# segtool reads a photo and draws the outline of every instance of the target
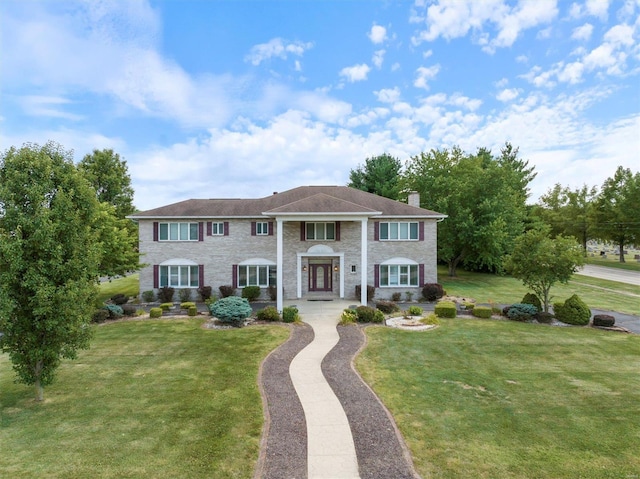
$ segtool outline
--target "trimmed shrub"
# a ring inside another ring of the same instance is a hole
[[[422,308],[418,306],[410,306],[408,309],[408,314],[411,316],[422,316],[423,312],[423,308]]]
[[[443,297],[445,293],[441,284],[437,283],[425,283],[422,289],[422,295],[424,299],[430,302],[435,301]]]
[[[142,294],[142,298],[144,302],[149,303],[154,302],[155,300],[155,292],[152,290],[147,290],[149,291],[144,291]]]
[[[524,322],[532,320],[538,312],[537,308],[530,304],[521,303],[517,303],[510,306],[507,313],[507,317],[512,320]]]
[[[491,307],[487,306],[475,306],[472,311],[472,316],[480,318],[487,319],[491,318],[493,312]]]
[[[536,307],[537,311],[542,311],[542,304],[540,299],[539,299],[536,294],[530,293],[525,294],[525,295],[521,301],[522,304],[530,304]]]
[[[159,318],[162,316],[163,312],[163,310],[159,307],[153,307],[155,308],[151,308],[149,314],[150,318]]]
[[[180,308],[183,309],[188,309],[191,307],[196,306],[195,302],[187,301],[188,302],[183,302],[180,304]]]
[[[391,300],[394,302],[399,302],[401,299],[401,293],[399,292],[393,292],[392,295]]]
[[[367,285],[367,301],[369,302],[373,301],[373,300],[375,293],[375,287],[370,285]],[[355,291],[356,299],[360,300],[361,296],[361,285],[356,285],[355,287]]]
[[[118,305],[126,304],[128,301],[128,297],[121,293],[113,296],[110,299],[113,304]]]
[[[605,314],[598,314],[593,316],[593,326],[606,327],[610,327],[614,326],[615,322],[615,318],[613,316]]]
[[[159,305],[159,306],[163,311],[167,311],[171,309],[173,307],[173,303],[171,302],[166,302]]]
[[[174,288],[168,286],[164,286],[158,290],[158,298],[161,303],[168,303],[173,302],[174,291],[175,292]]]
[[[288,323],[293,323],[299,320],[300,318],[299,319],[298,309],[294,306],[290,306],[288,307],[284,307],[282,313],[283,322]]]
[[[344,309],[341,315],[341,319],[339,323],[341,325],[348,325],[353,324],[357,322],[358,316],[356,310],[352,309]]]
[[[376,309],[368,306],[361,305],[356,308],[357,320],[359,322],[365,323],[369,323],[374,322],[375,315]]]
[[[242,297],[247,299],[250,303],[254,301],[260,297],[261,291],[259,286],[247,286],[242,289]]]
[[[184,288],[178,290],[178,295],[181,303],[187,302],[191,301],[192,295],[191,290],[189,289]]]
[[[564,323],[574,325],[587,325],[591,317],[591,312],[589,308],[578,296],[574,294],[563,303],[554,303],[553,307],[555,318]]]
[[[374,317],[372,322],[375,323],[384,323],[385,319],[384,314],[379,310],[375,310]]]
[[[212,304],[210,307],[211,314],[222,322],[231,324],[238,327],[242,326],[244,319],[248,318],[252,313],[252,309],[247,299],[234,296],[229,296],[221,299]]]
[[[111,319],[117,319],[122,317],[124,313],[122,307],[118,305],[112,304],[108,304],[103,307],[108,311],[110,320]]]
[[[450,301],[439,301],[435,306],[434,311],[437,316],[443,318],[455,318],[457,310],[455,302]]]
[[[92,322],[95,323],[102,323],[106,321],[109,317],[110,315],[108,310],[104,309],[99,309],[95,311],[94,312],[92,316]]]
[[[197,308],[194,304],[194,306],[190,306],[187,310],[187,314],[192,317],[197,315],[198,313]]]
[[[197,292],[203,302],[204,302],[211,297],[212,293],[212,287],[210,286],[202,286],[197,289]]]
[[[230,297],[235,295],[235,289],[233,286],[227,285],[223,285],[219,287],[219,290],[222,298]]]
[[[280,315],[276,307],[272,306],[268,306],[258,311],[256,315],[258,320],[265,321],[280,321]]]
[[[124,315],[127,316],[135,316],[136,314],[137,308],[135,305],[131,304],[123,304],[121,307]]]
[[[392,314],[392,313],[400,311],[400,309],[398,305],[394,302],[390,301],[380,301],[376,302],[376,308],[381,311],[385,314]]]
[[[535,318],[539,323],[548,324],[549,324],[553,322],[554,317],[552,313],[546,312],[540,311],[542,312],[538,312],[535,316]]]

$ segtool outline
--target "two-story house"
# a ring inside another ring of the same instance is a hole
[[[424,283],[437,282],[436,256],[437,224],[445,215],[419,207],[419,194],[411,193],[407,204],[344,186],[303,186],[257,199],[192,199],[138,213],[129,217],[139,222],[139,247],[145,267],[140,271],[140,291],[155,290],[164,286],[196,289],[201,286],[212,286],[215,292],[220,285],[231,285],[239,289],[251,285],[261,286],[265,297],[268,286],[275,286],[277,293],[277,308],[282,311],[283,299],[316,298],[355,298],[356,285],[370,285],[376,287],[376,298],[390,298],[393,292],[412,292],[418,298]],[[367,304],[367,287],[363,287],[358,301]]]

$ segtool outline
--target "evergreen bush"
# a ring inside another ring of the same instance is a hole
[[[105,309],[99,309],[95,311],[94,312],[92,316],[92,322],[95,323],[102,323],[109,319],[109,311]]]
[[[487,306],[475,306],[472,311],[473,316],[476,317],[480,318],[487,319],[491,318],[493,312],[491,307]]]
[[[159,318],[162,316],[163,312],[163,310],[159,307],[153,307],[155,308],[151,308],[149,314],[150,318]]]
[[[108,304],[104,306],[104,309],[108,311],[110,320],[111,319],[117,319],[122,317],[124,313],[122,307],[114,304]]]
[[[437,283],[425,283],[422,289],[422,295],[425,300],[431,302],[435,301],[443,297],[445,293],[441,284]]]
[[[187,310],[191,307],[192,307],[196,306],[195,302],[188,301],[180,303],[180,308],[183,309],[187,309]]]
[[[197,316],[198,313],[197,308],[194,304],[193,306],[190,306],[187,310],[188,316],[193,317],[193,316]]]
[[[167,311],[171,309],[173,307],[173,303],[171,302],[164,302],[166,303],[162,303],[158,306],[164,311]]]
[[[299,319],[298,309],[294,306],[290,306],[288,307],[284,307],[282,313],[283,322],[288,323],[293,323],[298,321]]]
[[[443,318],[455,318],[457,311],[456,304],[451,301],[439,301],[435,306],[434,311],[437,316]]]
[[[368,306],[361,305],[356,308],[357,318],[358,322],[366,323],[370,323],[374,322],[376,309]]]
[[[258,286],[247,286],[242,289],[242,297],[247,299],[250,303],[256,300],[260,297],[261,291],[260,287]]]
[[[242,326],[244,320],[252,314],[252,309],[247,299],[234,296],[230,296],[222,298],[211,305],[210,308],[211,314],[222,322],[231,324],[238,327]]]
[[[422,316],[423,312],[423,308],[413,305],[415,306],[410,306],[408,309],[408,314],[411,316]]]
[[[591,316],[591,312],[589,308],[578,296],[574,294],[563,303],[554,303],[553,307],[555,318],[564,323],[574,325],[586,325],[589,323]]]
[[[537,308],[531,304],[521,303],[517,303],[512,305],[511,305],[507,312],[507,317],[512,320],[524,322],[532,320],[538,312]]]
[[[149,303],[154,302],[155,300],[155,292],[152,290],[147,290],[149,291],[144,291],[142,294],[142,298],[144,302]]]
[[[276,307],[272,306],[267,306],[257,312],[256,316],[258,320],[265,321],[280,321],[280,315]]]
[[[530,304],[536,307],[538,311],[542,311],[542,303],[538,296],[532,293],[527,293],[523,298],[521,301],[522,304]]]

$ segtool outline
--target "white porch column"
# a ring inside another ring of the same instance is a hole
[[[339,278],[340,284],[340,298],[344,300],[344,286],[345,280],[344,259],[344,253],[341,253],[339,257],[339,262],[340,280]]]
[[[299,300],[302,296],[302,285],[301,281],[302,261],[302,257],[301,253],[298,253],[297,256],[296,277],[297,281],[296,287],[297,297]]]
[[[278,311],[283,311],[283,229],[284,221],[280,218],[276,218],[277,226],[277,254],[276,265],[277,271],[276,278],[277,286],[276,284],[277,304],[276,306]]]
[[[367,248],[368,244],[367,233],[368,218],[361,219],[361,296],[360,300],[362,305],[367,305],[367,287],[368,257]]]

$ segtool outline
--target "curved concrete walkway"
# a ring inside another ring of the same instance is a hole
[[[359,479],[358,464],[354,442],[347,416],[338,399],[329,385],[322,371],[321,365],[324,358],[335,346],[340,338],[336,328],[342,310],[348,307],[347,303],[339,301],[313,301],[297,306],[304,321],[314,329],[314,340],[295,356],[289,367],[290,376],[304,411],[307,431],[307,459],[308,479]]]

